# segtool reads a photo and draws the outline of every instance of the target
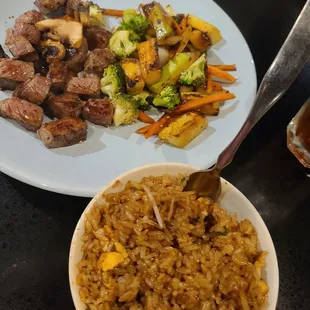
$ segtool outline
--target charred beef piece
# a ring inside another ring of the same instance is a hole
[[[78,10],[80,5],[83,5],[83,1],[81,0],[68,0],[66,4],[66,15],[70,16],[76,20],[77,21],[79,21],[80,20],[78,14],[79,11]]]
[[[33,63],[25,62],[13,59],[0,58],[0,90],[14,90],[20,83],[25,81],[34,76],[34,67]]]
[[[33,24],[33,25],[40,21],[44,20],[45,18],[43,14],[42,13],[35,10],[30,10],[19,16],[15,21],[15,23],[22,23]]]
[[[9,49],[14,58],[26,61],[33,62],[37,61],[39,60],[38,55],[36,51],[28,40],[22,36],[18,36],[13,38],[8,46]]]
[[[69,69],[75,72],[80,72],[83,70],[85,61],[86,61],[88,52],[88,46],[87,42],[85,38],[83,38],[82,44],[80,48],[78,49],[72,48],[68,48],[67,50],[67,54],[66,61]]]
[[[68,77],[68,67],[66,63],[62,61],[53,61],[49,67],[49,72],[48,70],[47,77],[51,80],[52,86],[52,91],[57,93],[64,90]]]
[[[38,134],[41,140],[47,148],[55,148],[69,146],[79,143],[86,140],[87,136],[87,124],[79,118],[71,117],[67,117],[43,125],[38,131]]]
[[[0,43],[0,58],[9,58],[9,57],[5,52],[3,49],[2,45]]]
[[[110,100],[111,99],[105,98],[101,99],[92,99],[88,100],[88,101],[84,107],[82,113],[83,118],[95,124],[99,125],[108,126],[112,124],[113,118],[113,105]]]
[[[44,14],[49,14],[54,12],[60,8],[60,7],[64,6],[67,0],[36,0],[34,3],[40,11],[41,12]]]
[[[43,120],[43,109],[40,107],[25,100],[20,99],[16,97],[13,97],[0,101],[0,116],[5,118],[9,118],[14,120],[21,124],[26,129],[31,131],[35,131],[41,127]]]
[[[107,47],[112,34],[111,32],[107,30],[97,26],[93,26],[86,28],[84,35],[87,40],[89,50],[99,49],[103,49]]]
[[[79,117],[82,111],[82,109],[84,105],[83,101],[80,100],[78,95],[69,93],[65,93],[65,94],[57,96],[50,96],[46,103],[48,111],[50,115],[59,119],[66,117]]]
[[[116,59],[116,55],[114,52],[107,48],[103,49],[96,49],[91,52],[90,52],[84,65],[84,76],[97,75],[100,77],[102,77],[103,72],[106,67],[110,64],[115,63]]]
[[[22,36],[30,42],[31,44],[38,45],[40,41],[40,31],[34,25],[26,23],[24,23],[18,22],[20,23],[16,23],[14,27],[7,30],[6,35],[6,40],[5,42],[8,46],[12,44],[12,40],[18,36]]]
[[[81,78],[75,77],[70,80],[67,85],[66,90],[68,92],[80,95],[84,95],[89,96],[93,98],[95,98],[99,97],[100,93],[100,80],[97,76],[93,76],[91,77]]]
[[[49,93],[51,86],[51,82],[48,78],[40,76],[37,75],[21,84],[17,87],[13,94],[13,96],[20,98],[39,105],[44,102],[44,101]]]

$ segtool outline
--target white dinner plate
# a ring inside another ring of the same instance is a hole
[[[256,91],[256,76],[254,63],[248,46],[242,35],[236,26],[220,7],[211,0],[193,0],[189,1],[171,0],[159,1],[164,5],[171,4],[176,12],[194,14],[217,26],[221,31],[224,39],[212,48],[208,55],[209,64],[225,63],[230,64],[237,64],[238,71],[233,73],[238,79],[238,83],[225,87],[236,95],[236,99],[224,104],[218,117],[209,117],[209,126],[204,132],[184,149],[179,149],[159,143],[155,138],[147,140],[134,132],[143,125],[139,123],[117,128],[105,128],[90,124],[87,141],[81,144],[69,147],[50,150],[46,149],[36,135],[25,130],[11,121],[0,118],[0,170],[13,177],[24,182],[50,191],[79,196],[92,197],[99,191],[103,184],[124,172],[139,166],[153,163],[172,162],[177,162],[206,168],[214,164],[218,155],[231,141],[243,124],[253,103]],[[33,0],[10,0],[5,3],[0,11],[0,42],[4,47],[5,30],[13,25],[14,19],[24,12],[34,8]],[[136,8],[141,2],[137,0],[102,0],[96,2],[102,7],[119,9]],[[0,101],[9,96],[10,92],[0,92]]]
[[[72,238],[69,256],[69,275],[70,287],[72,296],[76,310],[85,310],[85,305],[81,300],[79,296],[79,287],[76,282],[78,271],[76,265],[81,261],[83,254],[81,250],[83,244],[82,239],[84,231],[85,214],[89,212],[94,205],[102,201],[102,194],[121,191],[127,182],[132,181],[140,182],[142,178],[150,176],[160,176],[166,173],[172,176],[176,176],[180,173],[188,175],[198,170],[197,168],[187,165],[170,163],[159,164],[144,166],[127,172],[108,183],[104,187],[92,200],[84,211],[79,220],[76,227]],[[273,242],[269,232],[263,220],[255,208],[245,196],[236,188],[228,182],[222,179],[222,191],[219,200],[220,205],[231,215],[236,213],[239,221],[246,219],[250,220],[257,232],[259,240],[259,245],[261,249],[268,252],[266,259],[266,265],[262,273],[262,277],[269,287],[268,300],[268,304],[265,310],[275,310],[278,298],[279,282],[279,273],[277,257]],[[120,185],[115,187],[116,181]]]

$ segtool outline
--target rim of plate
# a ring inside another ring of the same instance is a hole
[[[5,174],[15,179],[32,186],[48,191],[56,193],[74,196],[79,197],[83,197],[92,198],[98,192],[98,188],[93,187],[81,186],[76,186],[73,188],[72,186],[65,183],[41,179],[35,175],[23,173],[15,169],[14,165],[10,163],[5,164],[0,160],[0,171]],[[252,63],[253,63],[253,68],[252,76],[250,77],[253,81],[253,88],[255,88],[255,92],[253,96],[250,101],[252,101],[251,106],[253,106],[257,89],[257,76],[255,62],[252,54],[248,44],[239,28],[226,12],[222,8],[221,6],[216,3],[212,0],[209,1],[212,1],[231,23],[235,26],[244,42],[244,47],[246,48]],[[217,158],[212,160],[211,166],[216,163]]]
[[[100,199],[102,194],[107,190],[111,189],[116,192],[119,190],[118,187],[113,188],[113,185],[119,180],[123,180],[123,184],[128,182],[132,175],[138,174],[141,172],[140,178],[151,175],[153,170],[153,174],[158,175],[158,173],[154,173],[155,168],[159,171],[165,171],[165,167],[172,170],[180,169],[184,173],[192,173],[199,170],[199,168],[190,165],[177,163],[160,163],[158,164],[144,165],[126,172],[115,178],[104,186],[89,203],[84,210],[81,215],[74,230],[70,245],[68,265],[68,274],[70,290],[74,305],[77,310],[82,310],[80,305],[81,303],[76,282],[75,276],[73,275],[76,270],[76,264],[74,263],[74,259],[76,251],[79,251],[77,243],[84,230],[84,218],[86,213],[90,211],[94,204]],[[268,304],[268,310],[275,310],[277,305],[279,290],[279,269],[277,255],[273,241],[269,231],[263,219],[255,207],[241,191],[225,179],[221,178],[221,180],[230,191],[233,191],[234,195],[240,197],[254,216],[259,225],[262,234],[265,241],[269,246],[268,256],[272,259],[272,266],[267,268],[273,268],[274,274],[273,283],[266,283],[269,287],[273,286],[273,294],[271,304]],[[166,172],[158,172],[162,174]]]

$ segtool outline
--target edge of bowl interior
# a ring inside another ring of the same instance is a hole
[[[69,280],[70,288],[74,304],[77,310],[85,310],[85,304],[80,300],[79,293],[79,289],[76,283],[77,270],[76,265],[82,258],[81,248],[82,244],[81,238],[84,232],[84,216],[92,207],[95,203],[100,202],[102,193],[119,192],[127,182],[131,180],[136,181],[140,181],[143,177],[151,175],[158,176],[162,175],[166,173],[175,177],[179,173],[190,174],[200,169],[196,167],[183,164],[173,163],[167,163],[165,164],[156,164],[143,166],[129,171],[116,178],[108,184],[93,198],[84,211],[77,224],[72,238],[69,256]],[[261,247],[268,252],[266,264],[266,271],[264,276],[269,287],[269,303],[266,310],[275,310],[278,298],[279,282],[279,274],[277,256],[273,242],[269,232],[263,220],[256,209],[244,195],[236,188],[222,178],[222,193],[220,199],[221,206],[227,210],[232,215],[235,211],[238,215],[238,220],[248,218],[252,223],[256,229],[259,237]],[[116,181],[121,181],[120,185],[116,187],[113,186]]]

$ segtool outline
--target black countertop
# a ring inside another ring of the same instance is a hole
[[[286,148],[286,126],[310,94],[310,62],[288,92],[281,100],[261,121],[255,128],[239,150],[233,163],[224,171],[223,176],[243,192],[257,208],[268,226],[274,241],[278,256],[280,272],[280,288],[278,306],[281,310],[310,309],[310,207],[310,178],[306,177],[306,172]],[[24,184],[0,173],[0,310],[73,309],[67,275],[68,255],[71,238],[76,223],[89,200],[50,193]],[[253,54],[257,69],[258,79],[260,81],[279,49],[306,0],[235,0],[217,0],[218,4],[228,13],[238,26],[247,40]]]

